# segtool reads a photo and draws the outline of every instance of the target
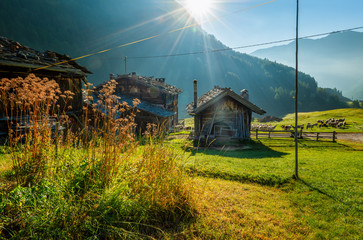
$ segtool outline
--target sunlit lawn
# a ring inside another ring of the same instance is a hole
[[[299,144],[299,172],[300,180],[293,180],[292,176],[294,172],[294,143],[292,139],[263,139],[246,143],[247,149],[230,151],[213,149],[192,149],[190,141],[182,139],[173,139],[163,144],[172,145],[183,160],[182,163],[194,178],[197,203],[197,215],[195,221],[183,223],[180,227],[180,231],[165,232],[165,238],[170,239],[362,239],[362,234],[363,166],[363,144],[356,142],[343,142],[333,143],[329,141],[317,141],[301,140]],[[2,151],[0,155],[0,182],[4,181],[3,173],[11,168],[11,163]]]
[[[196,222],[187,227],[184,235],[191,239],[195,238],[198,239],[306,239],[310,234],[310,226],[303,219],[296,216],[298,210],[290,198],[289,193],[277,188],[248,183],[209,178],[200,178],[196,178],[197,188],[197,192],[199,200],[198,209],[200,215]]]
[[[4,147],[0,147],[0,183],[3,183],[5,181],[4,176],[5,173],[10,170],[12,166],[11,159],[7,156],[6,152],[6,148]]]
[[[363,109],[345,108],[347,109],[339,109],[324,111],[308,112],[304,113],[304,112],[298,114],[299,124],[303,124],[306,126],[307,123],[315,124],[319,120],[323,120],[325,121],[331,118],[338,119],[345,119],[347,125],[343,128],[325,127],[317,128],[319,127],[315,127],[311,130],[310,128],[308,131],[317,132],[330,132],[334,131],[339,132],[363,132],[363,120],[362,122]],[[270,122],[264,124],[277,125],[276,130],[282,130],[281,125],[290,125],[290,124],[294,125],[295,119],[295,114],[287,114],[283,119],[283,121],[279,122]],[[256,118],[254,123],[259,123]]]
[[[300,180],[296,181],[292,179],[295,158],[294,151],[294,142],[290,139],[265,139],[247,144],[251,149],[233,151],[200,149],[191,151],[189,159],[186,165],[192,172],[208,178],[201,180],[200,198],[205,205],[202,210],[209,210],[192,229],[199,232],[203,238],[235,238],[237,233],[247,238],[276,239],[286,238],[339,239],[358,239],[362,237],[361,229],[362,225],[363,175],[363,158],[362,143],[315,141],[299,141],[299,172]],[[279,224],[270,224],[275,221]]]

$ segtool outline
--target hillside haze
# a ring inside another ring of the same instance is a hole
[[[78,60],[79,63],[89,68],[94,73],[88,77],[89,81],[96,84],[109,80],[109,73],[120,74],[125,73],[124,56],[128,56],[127,67],[127,72],[135,72],[139,75],[161,77],[165,77],[167,82],[184,90],[180,97],[179,106],[181,118],[186,116],[185,107],[188,103],[193,101],[193,79],[198,79],[198,96],[202,95],[216,85],[223,87],[230,87],[237,92],[243,89],[248,89],[251,101],[267,111],[268,115],[282,116],[294,111],[295,70],[287,66],[248,55],[232,51],[225,51],[179,56],[144,58],[134,58],[139,57],[156,56],[180,53],[198,52],[213,49],[223,49],[227,47],[197,26],[177,31],[172,31],[194,23],[186,11],[176,1],[140,0],[128,0],[124,1],[112,0],[105,1],[97,0],[70,0],[66,1],[56,0],[1,0],[0,5],[0,35],[4,36],[38,50],[50,50],[76,57],[107,49],[114,48],[113,50]],[[300,97],[299,103],[301,111],[324,110],[345,107],[344,103],[339,100],[339,90],[329,91],[319,88],[314,78],[304,73],[299,73]],[[157,35],[158,36],[149,40],[121,47],[118,46]]]
[[[336,88],[342,91],[345,96],[356,99],[363,99],[363,70],[362,66],[363,60],[363,32],[346,31],[341,33],[332,34],[320,39],[305,39],[299,40],[299,69],[304,72],[313,75],[320,86],[332,88]],[[258,50],[252,53],[253,56],[264,58],[291,66],[295,66],[295,53],[294,55],[295,42],[289,43],[291,44],[263,49]]]

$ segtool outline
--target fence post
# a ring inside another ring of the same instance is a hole
[[[333,131],[333,142],[336,142],[336,131]]]
[[[258,129],[256,129],[256,139],[258,139]]]
[[[268,138],[270,138],[271,131],[269,130]]]
[[[303,128],[301,128],[300,131],[300,137],[298,137],[302,139],[303,138],[303,134],[302,134],[303,132]]]
[[[319,139],[319,132],[317,132],[316,141],[320,140]]]

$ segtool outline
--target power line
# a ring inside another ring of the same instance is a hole
[[[107,52],[115,49],[120,48],[131,45],[149,40],[155,38],[168,34],[176,32],[190,28],[199,25],[197,22],[192,24],[179,28],[166,32],[168,33],[159,34],[141,39],[131,42],[117,46],[116,47],[103,50],[92,53],[75,58],[72,59],[59,62],[49,65],[38,68],[33,71],[35,71],[47,68],[69,62],[81,59],[95,55]],[[273,2],[277,0],[271,0],[260,4],[256,5],[236,11],[227,15],[221,16],[224,17],[240,12],[245,11],[265,5]],[[213,21],[211,20],[206,20],[202,23],[206,22]]]
[[[280,43],[292,41],[296,40],[296,38],[292,38],[288,39],[273,41],[262,43],[248,45],[230,48],[215,49],[200,51],[184,53],[174,54],[161,55],[149,56],[132,57],[128,57],[128,59],[138,59],[159,58],[170,57],[181,56],[192,55],[210,53],[226,51],[230,51],[232,50],[248,48],[262,46]],[[363,29],[363,25],[359,27],[351,28],[347,29],[339,30],[328,32],[310,35],[305,36],[297,38],[300,39],[298,40],[309,38],[322,36],[331,34],[335,34],[347,31],[351,31],[361,29]]]

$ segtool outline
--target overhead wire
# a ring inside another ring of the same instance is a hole
[[[255,44],[247,45],[236,47],[223,48],[219,49],[214,49],[199,51],[183,53],[170,54],[164,55],[144,56],[128,57],[128,59],[138,59],[159,58],[170,57],[181,56],[192,55],[210,53],[218,52],[235,50],[240,49],[255,47],[269,45],[281,43],[288,42],[296,40],[296,38],[288,38],[290,39],[279,40],[261,43]],[[333,34],[341,33],[342,32],[363,29],[363,26],[359,26],[361,27],[356,27],[347,29],[337,30],[329,32],[322,33],[304,36],[298,38],[299,40],[304,39],[322,36]]]
[[[196,22],[192,24],[179,28],[169,31],[166,33],[159,34],[134,41],[124,44],[111,48],[103,50],[88,54],[78,57],[63,61],[52,64],[37,68],[38,69],[32,70],[35,71],[43,69],[44,69],[66,63],[81,59],[95,55],[107,52],[116,49],[131,45],[142,42],[168,34],[176,32],[193,27],[194,27],[200,24]],[[245,11],[265,5],[276,1],[277,0],[272,0],[263,3],[246,8],[233,12],[227,15],[221,16],[223,17],[240,12]],[[203,23],[211,21],[212,20],[205,20]]]

